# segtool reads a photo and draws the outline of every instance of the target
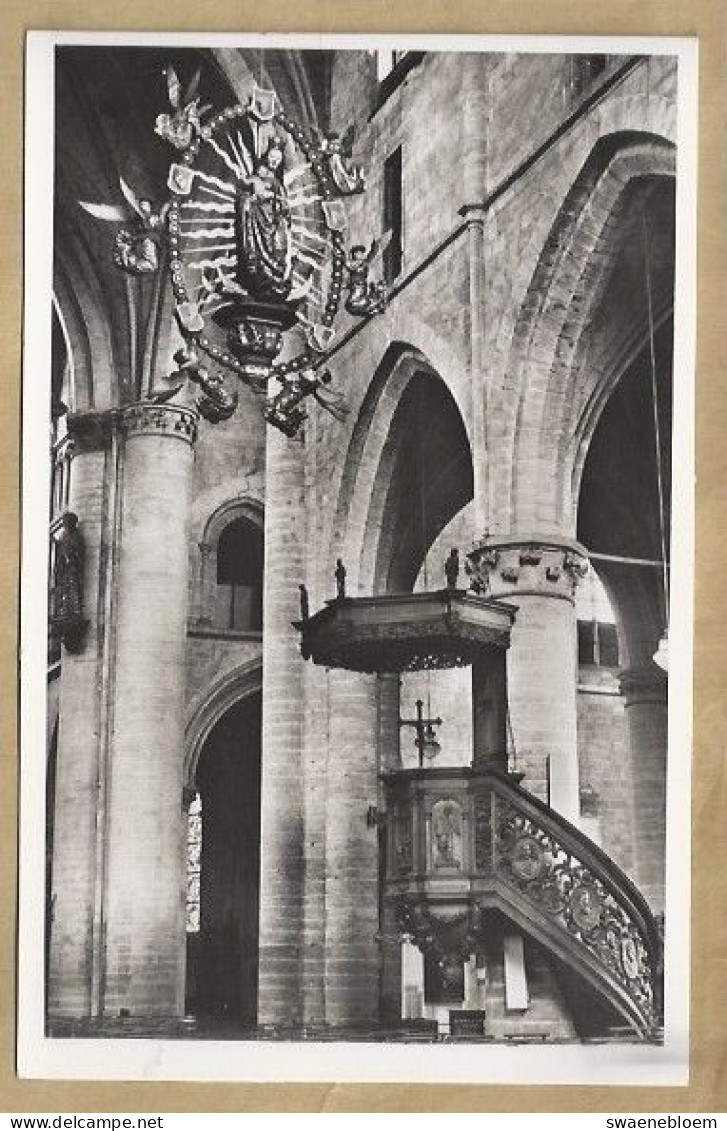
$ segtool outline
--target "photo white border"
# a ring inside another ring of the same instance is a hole
[[[696,38],[613,36],[398,35],[37,32],[27,34],[26,65],[22,471],[20,762],[18,993],[18,1071],[21,1077],[78,1080],[142,1080],[244,1082],[281,1081],[437,1083],[684,1085],[688,1083],[690,933],[677,925],[690,922],[692,686],[694,569],[696,274],[698,47]],[[47,652],[47,552],[50,475],[48,447],[50,399],[54,157],[54,49],[64,45],[345,49],[421,48],[430,51],[487,51],[537,54],[591,52],[618,55],[675,55],[678,60],[678,111],[674,341],[673,515],[671,559],[670,685],[680,690],[669,696],[666,870],[665,1045],[526,1046],[331,1042],[167,1040],[47,1038],[44,1033],[44,866]]]

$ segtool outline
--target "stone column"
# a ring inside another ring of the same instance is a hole
[[[188,501],[197,425],[196,413],[180,407],[137,404],[120,412],[120,425],[125,437],[116,595],[113,730],[108,788],[108,824],[104,907],[105,969],[103,1012],[108,1016],[181,1016],[184,1006],[185,933],[183,893],[183,778],[186,620],[188,584]]]
[[[477,657],[472,667],[473,760],[473,764],[484,763],[494,763],[507,770],[507,698],[506,653],[504,649],[497,656]]]
[[[113,514],[116,483],[114,426],[111,415],[87,414],[70,419],[74,455],[71,466],[71,486],[68,509],[77,515],[85,547],[83,615],[88,622],[80,649],[70,652],[62,648],[59,725],[54,813],[48,1006],[50,1018],[67,1016],[88,1017],[98,1012],[97,990],[100,966],[100,924],[97,906],[102,867],[102,821],[99,816],[108,730],[104,701],[106,694],[104,667],[108,657],[108,599],[111,591]]]
[[[352,672],[330,671],[330,738],[326,806],[326,930],[325,951],[326,1021],[333,1026],[372,1026],[377,1022],[379,1006],[379,889],[377,828],[367,824],[368,807],[377,803],[378,790],[376,746],[376,677]]]
[[[587,567],[586,552],[576,543],[566,539],[527,536],[483,538],[468,558],[474,591],[513,603],[517,608],[507,663],[508,700],[518,771],[525,771],[524,787],[540,797],[546,797],[546,768],[549,764],[551,806],[570,821],[577,821],[579,813],[579,789],[577,745],[577,629],[574,588]]]
[[[668,713],[667,708],[668,679],[665,672],[652,662],[643,666],[629,669],[621,673],[620,684],[624,700],[629,731],[634,791],[634,879],[656,915],[664,911],[667,748]]]
[[[486,316],[485,304],[486,288],[486,214],[481,204],[468,204],[458,210],[467,225],[467,246],[469,278],[468,327],[472,428],[471,436],[474,478],[473,518],[477,528],[481,528],[486,521],[488,460],[487,419],[487,382],[486,377],[489,360],[485,352]]]
[[[194,600],[191,612],[194,625],[210,627],[213,622],[214,612],[215,578],[212,571],[213,545],[206,542],[201,542],[197,544],[198,555],[194,564]]]
[[[325,668],[310,663],[305,665],[303,676],[304,700],[304,741],[303,745],[305,806],[305,863],[303,913],[303,953],[301,966],[304,1024],[318,1027],[325,1023],[325,969],[326,827],[325,786],[329,746],[328,679]]]
[[[303,671],[304,875],[302,926],[303,952],[301,966],[303,1023],[310,1030],[325,1025],[325,902],[326,872],[325,849],[326,827],[325,784],[329,749],[328,673],[326,669],[312,663],[304,663]],[[318,461],[320,451],[321,419],[313,412],[306,423],[306,453],[304,483],[306,505],[305,546],[305,574],[297,580],[306,583],[306,595],[311,613],[319,608],[330,576],[326,567],[330,564],[320,550],[324,540],[322,528],[326,511],[326,475],[321,473]],[[298,615],[302,616],[304,609],[301,603]]]
[[[471,410],[471,440],[474,474],[474,520],[476,529],[483,528],[487,520],[486,504],[487,476],[487,373],[490,360],[484,351],[487,320],[486,299],[487,215],[482,203],[487,196],[489,88],[483,57],[465,52],[459,58],[459,108],[463,145],[461,160],[461,181],[462,199],[458,210],[467,226],[468,287],[467,336],[469,351]]]
[[[380,1000],[379,1013],[382,1024],[389,1028],[397,1026],[401,1022],[402,945],[399,939],[394,906],[384,899],[384,892],[380,889],[380,982]],[[378,760],[382,772],[390,772],[401,768],[399,715],[400,711],[400,674],[388,673],[377,676],[378,714]],[[384,885],[386,858],[386,824],[379,827],[379,867],[380,885]],[[383,810],[383,792],[380,790],[378,809]]]
[[[306,526],[302,444],[268,428],[267,443],[265,535],[265,578],[263,622],[263,709],[262,736],[260,922],[258,1021],[261,1025],[298,1026],[302,1021],[301,953],[304,869],[304,800],[302,750],[304,717],[303,684],[304,662],[299,652],[297,634],[290,623],[300,618],[299,585],[305,577],[304,547]]]

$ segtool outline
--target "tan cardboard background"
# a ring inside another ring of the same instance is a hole
[[[259,1112],[451,1112],[544,1111],[717,1112],[727,1111],[727,753],[726,749],[727,616],[724,592],[727,551],[727,420],[725,260],[727,256],[727,3],[723,0],[262,0],[175,0],[3,0],[0,83],[3,158],[0,168],[0,341],[2,362],[0,468],[0,857],[0,1110],[6,1112],[246,1111]],[[321,1085],[213,1085],[27,1082],[17,1080],[14,1069],[17,758],[16,726],[21,278],[23,33],[29,29],[528,33],[698,35],[700,43],[700,83],[697,410],[697,554],[693,824],[692,1003],[691,1082],[687,1088]]]

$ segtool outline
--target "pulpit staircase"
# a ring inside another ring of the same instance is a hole
[[[662,1013],[662,945],[659,929],[646,900],[614,861],[579,829],[521,786],[521,775],[508,772],[505,655],[516,610],[507,604],[451,587],[436,592],[351,598],[342,593],[312,617],[305,606],[298,627],[303,656],[332,668],[381,673],[472,665],[474,763],[470,766],[405,768],[382,776],[385,805],[385,901],[394,912],[400,936],[414,942],[424,954],[443,961],[461,961],[487,948],[492,923],[505,922],[546,951],[579,1035],[585,1040],[659,1040]]]

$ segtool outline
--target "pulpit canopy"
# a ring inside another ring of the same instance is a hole
[[[514,606],[457,589],[443,589],[434,592],[366,597],[342,597],[330,601],[316,614],[294,623],[301,633],[301,653],[317,664],[354,671],[373,673],[442,669],[464,666],[486,659],[488,654],[495,660],[509,646],[511,629],[516,611]]]

